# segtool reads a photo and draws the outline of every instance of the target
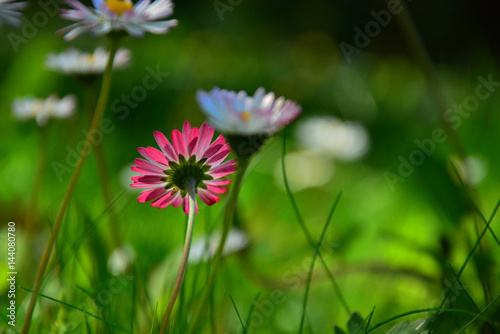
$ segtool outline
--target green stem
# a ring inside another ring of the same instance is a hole
[[[120,228],[115,208],[113,205],[113,198],[111,188],[109,181],[109,176],[107,172],[105,158],[103,142],[102,144],[94,146],[94,151],[99,179],[106,208],[108,209],[111,231],[111,235],[114,240],[115,247],[119,247],[122,243],[120,237]],[[92,120],[95,108],[95,96],[92,84],[86,84],[87,108],[87,115],[90,122]]]
[[[317,258],[320,253],[320,249],[332,217],[335,210],[340,199],[340,194],[334,203],[322,232],[319,240],[315,248],[315,250],[308,275],[305,294],[303,302],[303,308],[300,325],[299,330],[299,334],[302,334],[305,322],[306,313],[306,309],[309,293],[312,277],[314,266]]]
[[[33,314],[37,299],[54,245],[56,241],[58,233],[60,229],[64,215],[67,209],[81,172],[89,152],[92,148],[91,136],[97,128],[102,120],[110,91],[112,75],[112,66],[118,45],[118,39],[110,38],[109,43],[110,52],[108,61],[105,70],[99,98],[91,125],[78,159],[75,169],[74,169],[65,194],[53,225],[49,240],[45,249],[40,266],[38,270],[34,285],[33,290],[28,306],[25,319],[22,330],[22,334],[28,334]]]
[[[39,140],[38,157],[34,179],[31,193],[29,203],[29,207],[26,214],[26,228],[28,235],[32,235],[33,231],[35,227],[35,219],[37,208],[39,191],[40,191],[43,179],[45,168],[46,157],[47,149],[47,127],[39,128]]]
[[[405,312],[390,318],[373,326],[363,333],[369,334],[367,333],[373,333],[375,330],[384,325],[400,318],[415,314],[433,312],[439,308],[426,308],[424,309],[419,309],[411,311]],[[447,312],[460,314],[464,314],[472,316],[476,316],[476,314],[472,312],[466,310],[454,309],[439,309],[442,312]],[[490,323],[494,324],[494,322],[484,317],[479,317]],[[431,334],[431,329],[427,332]]]
[[[188,260],[192,237],[196,210],[195,188],[196,184],[196,180],[191,180],[188,183],[189,210],[186,234],[185,242],[180,266],[179,271],[177,275],[175,285],[169,302],[163,318],[162,325],[160,330],[160,334],[164,334],[168,328],[170,320],[170,316],[176,301],[178,295],[181,288]]]
[[[484,236],[488,230],[488,229],[500,206],[500,200],[496,206],[489,220],[486,227],[478,238],[463,264],[456,276],[454,280],[450,286],[452,287],[456,284],[459,279],[472,256]],[[436,324],[441,309],[446,302],[452,290],[450,287],[446,292],[446,293],[439,306],[433,318],[434,318],[429,329],[429,333],[431,333],[433,329]]]
[[[249,160],[240,157],[238,161],[238,170],[229,195],[228,201],[225,208],[223,220],[221,240],[220,240],[217,251],[212,262],[210,274],[197,311],[187,332],[189,334],[194,333],[195,327],[199,322],[205,310],[205,306],[209,300],[217,271],[222,261],[222,255],[227,237],[231,228],[238,199],[238,195],[242,184],[243,179],[249,164]]]
[[[316,250],[316,244],[313,239],[301,215],[294,197],[289,187],[285,165],[286,145],[286,127],[283,131],[283,152],[281,164],[284,181],[285,188],[288,195],[299,224],[309,244]],[[351,311],[332,272],[328,267],[324,258],[321,252],[318,255],[322,265],[333,286],[334,292],[339,299],[344,309],[348,316],[351,316]]]

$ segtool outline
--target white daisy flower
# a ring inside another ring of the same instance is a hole
[[[157,21],[172,15],[174,4],[169,0],[154,0],[151,4],[151,0],[141,0],[134,5],[130,0],[92,0],[94,7],[87,7],[77,0],[65,0],[74,9],[66,10],[62,10],[61,17],[78,22],[59,31],[66,34],[64,38],[68,41],[85,32],[91,32],[93,35],[100,36],[108,34],[112,32],[124,31],[135,37],[140,37],[144,36],[146,32],[157,34],[162,34],[166,33],[173,27],[177,26],[178,20],[167,20]]]
[[[111,274],[115,276],[119,276],[125,274],[126,272],[135,261],[137,255],[131,245],[125,244],[120,247],[115,249],[110,255],[107,263],[108,269]]]
[[[13,2],[13,0],[0,0],[0,27],[5,23],[9,24],[13,26],[17,26],[17,27],[21,25],[21,17],[22,15],[19,11],[25,8],[27,4],[26,2]]]
[[[302,108],[293,101],[287,100],[283,97],[275,98],[275,94],[271,92],[266,94],[265,88],[260,88],[255,92],[254,96],[248,96],[244,90],[239,92],[223,90],[215,87],[208,93],[200,89],[197,94],[197,100],[202,110],[207,116],[210,123],[217,129],[225,134],[232,135],[248,136],[257,135],[271,135],[293,121],[300,115]]]
[[[47,99],[41,99],[32,97],[20,98],[14,100],[12,104],[13,115],[20,120],[24,120],[35,119],[39,126],[45,126],[49,119],[50,118],[67,118],[74,114],[76,109],[76,97],[69,95],[61,99],[54,95],[50,95]]]
[[[352,121],[343,121],[337,118],[329,116],[323,117],[312,117],[304,119],[297,125],[296,136],[297,140],[301,146],[314,150],[331,157],[331,158],[349,161],[357,160],[366,154],[370,147],[370,142],[368,134],[362,124]]]
[[[85,52],[72,48],[60,53],[52,53],[47,56],[45,64],[50,70],[70,75],[87,76],[96,76],[104,73],[105,68],[109,57],[109,52],[101,47],[97,47],[93,53]],[[130,51],[121,47],[116,53],[113,64],[113,68],[117,69],[127,67],[130,61]]]
[[[189,257],[189,263],[197,263],[210,260],[214,257],[217,251],[221,237],[220,232],[194,240],[191,246]],[[237,228],[232,228],[228,234],[223,251],[223,257],[240,251],[248,247],[249,243],[249,239],[246,233]]]

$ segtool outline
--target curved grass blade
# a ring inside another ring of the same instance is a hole
[[[289,198],[298,222],[307,240],[312,247],[316,249],[316,245],[308,229],[307,228],[301,215],[294,197],[290,190],[287,177],[285,165],[286,145],[286,127],[283,130],[283,142],[282,153],[281,166],[284,182],[285,189],[287,194]],[[318,255],[326,273],[333,285],[334,291],[337,296],[341,302],[348,316],[350,316],[351,312],[349,307],[339,287],[333,274],[328,267],[321,253]]]
[[[111,327],[122,331],[127,333],[131,332],[119,326],[111,323],[100,317],[82,309],[62,301],[56,299],[52,297],[39,293],[38,296],[40,296],[63,305],[67,307],[81,312],[94,318],[103,322],[107,325]],[[21,286],[21,288],[29,292],[33,292],[31,289]]]
[[[486,225],[496,242],[500,247],[500,241],[493,230],[489,225],[488,222],[485,217],[480,210],[477,205],[474,201],[468,189],[458,171],[454,163],[450,160],[450,162],[455,174],[458,179],[460,184],[467,196],[473,208]]]
[[[251,327],[250,323],[255,307],[256,304],[260,296],[261,292],[262,291],[259,291],[256,296],[255,296],[250,309],[249,312],[247,319],[245,323],[245,327],[248,329],[252,328]]]
[[[482,239],[488,230],[488,229],[500,206],[500,200],[499,200],[491,216],[482,232],[476,241],[472,249],[470,250],[466,259],[455,278],[451,285],[452,288],[457,282],[476,249],[479,245]],[[431,333],[436,324],[437,320],[440,310],[443,306],[448,298],[451,292],[451,288],[449,288],[446,293],[440,305],[437,310],[431,325],[429,329],[429,333]]]
[[[332,217],[335,210],[340,199],[342,192],[337,197],[333,205],[326,222],[319,240],[315,248],[315,253],[314,253],[307,280],[306,290],[303,303],[303,308],[300,326],[299,329],[299,334],[303,332],[304,323],[306,314],[306,308],[310,287],[312,276],[313,271],[316,259],[320,252],[320,248]]]
[[[369,333],[382,326],[393,321],[406,316],[415,314],[431,312],[435,312],[439,310],[442,312],[450,312],[462,314],[466,314],[472,316],[478,316],[475,313],[468,311],[456,309],[432,308],[427,308],[423,309],[419,309],[402,313],[377,324],[367,330],[365,333]],[[489,319],[485,317],[479,316],[479,318],[483,319],[489,323],[494,324],[494,322]],[[431,333],[430,331],[429,329],[429,333]]]
[[[479,314],[478,314],[465,325],[457,334],[461,334],[462,333],[471,325],[484,313],[500,299],[500,295],[499,295],[489,304],[482,310],[481,310]]]
[[[158,308],[158,304],[157,302],[154,314],[152,321],[152,325],[151,327],[150,334],[154,334],[155,332],[155,327],[157,312]]]
[[[239,311],[237,307],[231,294],[230,292],[229,294],[230,298],[232,302],[234,308],[236,312],[241,325],[243,329],[243,333],[246,334],[247,334],[247,330],[240,315]]]

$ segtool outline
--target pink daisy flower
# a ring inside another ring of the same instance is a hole
[[[152,188],[142,192],[137,201],[143,203],[152,201],[151,206],[162,209],[170,205],[178,208],[182,203],[185,214],[189,214],[189,205],[188,186],[193,185],[198,196],[204,203],[210,206],[218,202],[220,198],[218,194],[223,194],[228,190],[221,186],[227,185],[232,181],[222,178],[236,171],[235,159],[224,162],[231,150],[222,134],[213,143],[214,128],[205,123],[199,128],[195,127],[191,128],[190,122],[186,121],[183,126],[182,133],[178,130],[172,131],[172,144],[164,134],[158,131],[154,132],[154,136],[161,151],[153,147],[138,147],[138,151],[145,159],[138,158],[134,160],[135,165],[130,168],[141,175],[131,177],[134,182],[131,186],[138,188]],[[198,207],[196,202],[196,212]]]

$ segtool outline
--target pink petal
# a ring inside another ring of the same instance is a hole
[[[133,161],[136,166],[136,168],[152,173],[163,174],[164,170],[157,165],[154,164],[146,160],[138,158],[137,158]],[[136,169],[131,168],[134,170]]]
[[[227,161],[215,167],[208,171],[209,176],[210,175],[216,179],[220,178],[232,173],[236,170],[236,160],[232,159],[232,160]]]
[[[172,206],[175,207],[179,207],[182,203],[183,199],[180,194],[180,192],[178,192],[173,196],[175,197],[172,203]]]
[[[209,158],[213,155],[217,153],[224,145],[226,141],[223,135],[221,134],[209,147],[205,152],[202,157],[203,158]]]
[[[196,127],[195,127],[191,129],[190,137],[187,142],[186,140],[187,146],[187,152],[190,157],[195,151],[198,143],[199,133],[199,129]]]
[[[215,193],[219,194],[223,194],[227,192],[227,189],[219,186],[217,186],[206,184],[208,190],[209,190]]]
[[[195,153],[198,158],[202,157],[209,146],[214,134],[215,129],[213,127],[209,126],[205,123],[203,123],[200,128],[199,131],[199,137],[198,144],[196,148],[196,153]]]
[[[182,136],[181,132],[177,130],[173,130],[172,135],[172,143],[175,150],[177,157],[180,153],[180,155],[186,156],[186,147],[183,136]]]
[[[168,166],[168,161],[166,157],[162,152],[157,149],[153,147],[147,147],[145,150],[146,154],[152,159],[157,162],[163,165]]]
[[[163,183],[163,176],[151,175],[139,175],[131,178],[134,182],[141,183],[145,183],[154,184]]]
[[[189,197],[187,194],[183,200],[182,204],[183,206],[183,210],[185,214],[189,214]],[[199,213],[198,212],[198,204],[195,198],[195,214]]]
[[[211,165],[217,165],[225,159],[226,159],[229,154],[230,154],[231,150],[229,146],[230,145],[226,145],[216,154],[215,154],[209,158],[206,162],[206,164]]]
[[[205,184],[208,185],[227,185],[231,183],[231,180],[227,179],[219,179],[217,180],[213,180],[205,181]]]
[[[155,130],[154,135],[155,139],[157,143],[162,151],[170,161],[178,161],[178,157],[175,153],[174,149],[169,141],[163,133]]]
[[[161,169],[163,170],[167,167],[164,165],[159,163],[149,156],[147,152],[146,153],[146,148],[142,147],[139,147],[137,150],[141,156],[145,158],[147,161]]]
[[[162,185],[161,183],[156,184],[146,183],[137,182],[129,185],[134,188],[147,188],[158,187]]]
[[[187,143],[190,141],[191,137],[191,126],[189,122],[190,121],[185,121],[184,125],[183,123],[182,132],[183,138],[185,143]]]
[[[147,175],[149,175],[164,176],[165,174],[157,172],[152,172],[149,170],[143,169],[139,167],[135,166],[132,166],[131,169],[136,172],[139,173]]]
[[[198,191],[198,195],[202,201],[206,204],[210,206],[218,202],[220,199],[216,194],[209,190],[201,189]]]
[[[161,209],[164,208],[170,204],[174,198],[174,196],[172,196],[172,190],[169,190],[165,195],[153,202],[151,204],[152,207],[157,207]]]
[[[148,190],[142,192],[138,198],[139,202],[143,203],[163,197],[163,196],[166,192],[167,191],[163,188],[156,188]]]

